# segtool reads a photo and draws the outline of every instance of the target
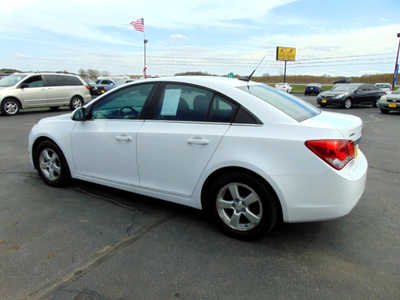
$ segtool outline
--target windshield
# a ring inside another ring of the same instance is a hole
[[[19,82],[20,81],[28,75],[18,74],[14,74],[16,75],[10,75],[5,77],[1,79],[0,80],[0,87],[8,87],[13,86]]]
[[[342,84],[340,85],[335,85],[331,90],[331,91],[338,92],[350,92],[355,90],[360,86],[356,85]]]
[[[391,88],[391,85],[389,84],[376,84],[376,87],[381,88]]]
[[[298,98],[285,93],[280,92],[267,86],[263,84],[255,84],[257,85],[242,86],[238,88],[253,95],[262,100],[268,103],[291,117],[299,122],[303,121],[316,115],[320,113],[320,110],[304,101]]]

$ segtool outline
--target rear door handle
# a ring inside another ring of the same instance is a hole
[[[119,142],[130,142],[132,141],[132,137],[127,135],[119,135],[114,138]]]
[[[205,145],[209,144],[209,141],[210,140],[199,137],[192,137],[194,138],[189,138],[187,141],[188,144],[190,145],[194,144],[199,145]]]

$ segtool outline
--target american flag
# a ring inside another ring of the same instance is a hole
[[[134,27],[135,30],[139,31],[144,32],[144,19],[142,18],[138,19],[136,21],[132,21],[130,24]]]

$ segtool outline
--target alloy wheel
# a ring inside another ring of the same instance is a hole
[[[39,166],[42,173],[49,181],[55,181],[59,179],[61,175],[61,164],[60,159],[56,152],[50,148],[46,148],[42,150],[42,151],[39,158]]]
[[[4,110],[7,115],[16,115],[14,114],[18,113],[19,107],[17,102],[10,100],[11,101],[6,101],[4,105]]]
[[[73,109],[77,109],[81,107],[82,105],[82,100],[78,97],[74,97],[71,102],[72,107]]]
[[[344,103],[345,108],[347,109],[351,108],[352,104],[351,99],[346,99]]]
[[[218,215],[223,222],[232,229],[240,231],[248,231],[256,227],[261,221],[263,214],[263,206],[259,196],[252,188],[245,184],[239,183],[229,183],[221,188],[218,193],[216,203]]]

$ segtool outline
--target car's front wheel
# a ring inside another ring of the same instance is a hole
[[[244,172],[234,172],[230,173],[226,173],[219,177],[212,185],[208,194],[208,199],[211,203],[210,211],[214,219],[222,231],[231,236],[242,239],[253,239],[271,231],[276,224],[278,219],[278,207],[275,197],[261,179]]]
[[[345,99],[344,104],[344,106],[346,109],[350,109],[352,106],[352,100],[350,98],[346,98],[348,99]]]
[[[68,165],[64,156],[60,148],[55,144],[48,140],[40,143],[37,148],[35,152],[35,164],[37,167],[39,174],[46,183],[51,186],[58,187],[64,186],[69,183],[71,177]]]
[[[18,113],[20,110],[20,105],[17,100],[16,100],[12,98],[9,98],[4,100],[1,106],[1,112],[8,116],[12,116],[18,114]]]

